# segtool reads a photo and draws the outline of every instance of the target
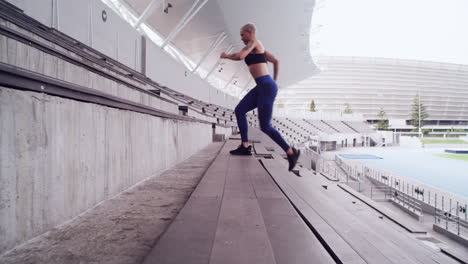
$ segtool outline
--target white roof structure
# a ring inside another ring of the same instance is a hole
[[[239,34],[239,30],[242,25],[250,22],[256,25],[258,32],[258,37],[264,44],[267,50],[273,53],[281,62],[279,85],[283,86],[295,83],[313,74],[317,69],[312,60],[309,50],[309,37],[310,27],[315,0],[300,0],[292,2],[264,0],[253,1],[241,0],[233,1],[221,0],[106,0],[117,2],[129,10],[138,19],[137,26],[143,24],[151,28],[165,40],[163,45],[169,43],[177,49],[190,60],[193,68],[197,68],[202,78],[212,71],[212,74],[224,81],[223,86],[228,92],[234,88],[239,95],[241,90],[253,87],[253,82],[244,63],[224,60],[217,65],[220,53],[232,47],[232,51],[239,51],[243,46]]]

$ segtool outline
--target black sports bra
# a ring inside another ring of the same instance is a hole
[[[260,63],[267,63],[266,53],[249,53],[244,59],[246,64],[249,65]]]

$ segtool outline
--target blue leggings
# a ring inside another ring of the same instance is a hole
[[[258,116],[261,130],[271,138],[285,151],[289,150],[289,146],[278,131],[271,126],[271,121],[274,101],[278,90],[277,85],[270,75],[265,75],[255,79],[257,86],[247,93],[235,108],[235,112],[239,129],[240,131],[242,142],[248,142],[248,123],[246,117],[246,113],[258,107]]]

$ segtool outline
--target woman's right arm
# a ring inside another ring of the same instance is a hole
[[[265,56],[266,54],[267,61],[272,62],[274,66],[274,73],[273,78],[276,82],[277,81],[279,70],[279,61],[274,55],[267,51],[265,51]]]

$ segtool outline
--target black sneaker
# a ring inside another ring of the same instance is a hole
[[[232,150],[229,152],[233,155],[252,155],[251,152],[251,145],[250,145],[246,148],[241,144],[237,149],[233,150]]]
[[[293,150],[293,154],[289,155],[287,155],[287,157],[289,164],[289,171],[293,170],[295,166],[300,155],[300,150],[298,150],[293,147],[292,150]]]

